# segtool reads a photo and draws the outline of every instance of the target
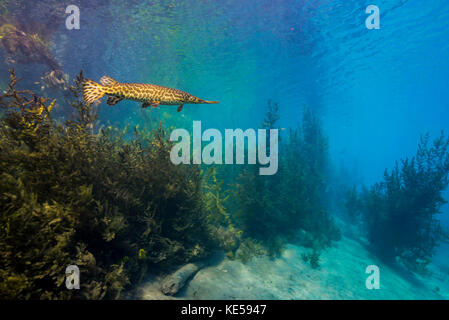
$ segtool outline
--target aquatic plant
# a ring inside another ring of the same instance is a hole
[[[273,100],[268,100],[268,104],[267,107],[268,111],[266,113],[262,126],[267,129],[272,129],[276,128],[276,123],[280,118],[279,111],[279,107],[278,103],[271,101]]]
[[[285,157],[280,159],[284,168],[285,176],[283,180],[283,197],[280,208],[289,213],[288,224],[296,229],[300,228],[311,234],[317,244],[316,249],[322,249],[330,245],[332,241],[339,241],[340,233],[333,220],[327,211],[327,194],[329,179],[328,142],[322,131],[319,118],[307,107],[304,111],[301,126],[291,131],[285,147]]]
[[[204,176],[204,186],[205,190],[204,195],[204,203],[206,212],[206,216],[209,223],[219,226],[225,226],[227,227],[232,225],[229,215],[226,208],[226,203],[230,196],[229,191],[223,189],[224,180],[219,180],[217,177],[217,172],[216,168],[212,167],[207,170]]]
[[[217,242],[217,246],[224,250],[227,256],[231,259],[235,257],[235,253],[241,242],[242,231],[235,228],[232,222],[230,205],[229,200],[232,194],[230,189],[223,188],[224,180],[217,177],[218,173],[216,167],[211,167],[203,174],[203,203],[207,221],[212,238]]]
[[[235,198],[237,202],[236,209],[232,216],[234,223],[243,231],[245,236],[253,239],[265,245],[267,252],[271,255],[278,255],[285,241],[279,235],[283,233],[281,224],[283,212],[278,210],[278,202],[280,189],[278,188],[280,181],[280,169],[276,175],[266,176],[259,175],[259,165],[254,166],[244,166],[241,173],[238,177],[233,190]],[[279,118],[278,109],[278,105],[268,100],[268,110],[262,126],[267,129],[275,129],[276,123]],[[269,148],[266,153],[270,153]]]
[[[12,56],[14,60],[23,63],[35,62],[45,64],[52,70],[59,70],[61,67],[59,63],[50,51],[49,47],[49,43],[47,43],[37,34],[30,34],[25,32],[12,24],[4,24],[0,26],[0,43],[3,47],[8,55]]]
[[[356,186],[354,185],[353,187],[346,190],[344,197],[344,206],[348,216],[349,220],[353,223],[355,223],[359,221],[361,213],[361,201],[360,201]]]
[[[149,268],[162,271],[169,267],[205,257],[215,244],[210,235],[202,202],[200,170],[194,166],[174,166],[169,159],[170,143],[164,129],[160,127],[150,134],[135,129],[134,139],[124,139],[124,132],[110,126],[94,134],[94,123],[97,117],[95,109],[80,100],[82,73],[76,80],[73,90],[76,99],[72,105],[77,112],[77,118],[61,123],[52,118],[53,101],[36,96],[32,91],[16,89],[17,79],[11,70],[11,82],[8,91],[0,96],[0,297],[4,299],[67,299],[71,298],[112,299],[122,296],[124,290],[139,282]],[[66,266],[76,264],[81,272],[81,290],[68,290],[64,287]]]
[[[249,262],[254,256],[268,255],[272,254],[267,247],[266,244],[256,239],[248,237],[245,237],[240,244],[233,257],[233,258],[237,259],[242,262],[245,263]]]
[[[423,271],[433,255],[436,247],[442,241],[447,240],[447,232],[444,232],[437,217],[441,207],[446,201],[441,194],[448,187],[449,159],[449,138],[442,134],[431,143],[429,133],[421,137],[416,155],[397,162],[391,171],[385,170],[383,181],[365,189],[360,195],[363,218],[367,228],[367,236],[372,250],[380,257],[391,263],[397,257],[412,270]]]
[[[304,262],[309,263],[313,269],[317,269],[319,266],[320,260],[320,251],[316,249],[313,249],[311,252],[307,253],[303,253],[301,256]]]
[[[244,236],[252,238],[263,243],[270,254],[275,255],[279,254],[287,241],[294,241],[299,230],[305,230],[311,237],[312,241],[300,244],[314,247],[316,254],[336,240],[340,239],[340,232],[326,210],[327,140],[322,133],[319,121],[310,110],[306,109],[303,115],[301,126],[295,130],[291,130],[287,138],[280,147],[283,151],[280,157],[278,174],[271,176],[261,176],[257,174],[257,168],[245,168],[239,178],[235,188],[235,195],[238,200],[239,208],[233,216],[236,225],[244,231]],[[278,106],[269,102],[267,115],[263,125],[268,128],[275,128],[278,118]]]

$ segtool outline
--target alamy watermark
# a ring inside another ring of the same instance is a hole
[[[365,284],[366,288],[371,290],[376,289],[380,289],[380,270],[378,266],[374,265],[370,265],[366,268],[365,272],[366,274],[370,274],[367,278]]]
[[[80,272],[78,266],[74,265],[71,265],[67,267],[65,271],[66,275],[66,288],[70,290],[75,289],[80,289]]]
[[[365,25],[367,29],[380,29],[380,10],[378,6],[374,5],[370,5],[366,7],[365,13],[370,15],[366,18],[365,22]]]
[[[274,175],[278,169],[278,129],[258,129],[257,132],[253,129],[248,129],[244,131],[241,129],[225,129],[224,148],[224,164],[234,164],[234,151],[235,153],[235,164],[245,164],[245,139],[247,142],[247,164],[260,164],[259,175]],[[170,153],[171,162],[176,165],[181,164],[223,164],[223,140],[221,132],[216,129],[208,129],[202,132],[201,127],[201,121],[193,121],[192,153],[191,150],[191,140],[190,133],[185,129],[177,129],[173,130],[170,136],[170,141],[176,142]],[[207,142],[209,143],[202,148],[202,142]],[[269,136],[269,148],[267,145],[267,139]]]
[[[72,29],[79,30],[80,28],[80,10],[78,6],[74,5],[70,5],[66,7],[65,13],[70,15],[66,18],[65,24],[67,29],[70,30],[74,30]]]

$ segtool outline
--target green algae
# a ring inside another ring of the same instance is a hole
[[[447,202],[442,196],[449,183],[449,138],[442,134],[432,142],[428,133],[421,137],[416,155],[410,158],[406,158],[396,163],[392,170],[385,170],[383,181],[376,183],[369,188],[365,187],[360,193],[356,193],[355,189],[348,193],[346,201],[348,211],[351,216],[358,217],[354,222],[362,223],[362,231],[367,237],[372,251],[380,258],[389,263],[400,261],[410,270],[426,274],[426,268],[439,244],[448,240],[448,232],[443,229],[437,216],[440,212],[440,208]]]
[[[238,208],[233,216],[234,224],[243,231],[243,235],[252,241],[248,243],[246,247],[253,248],[262,245],[269,255],[277,256],[281,253],[286,243],[295,240],[299,231],[305,230],[312,240],[300,244],[314,249],[311,261],[316,266],[320,251],[324,249],[340,239],[340,231],[327,211],[326,196],[326,190],[328,167],[328,150],[327,139],[322,132],[321,126],[317,118],[309,109],[305,109],[300,126],[296,130],[291,130],[279,147],[283,151],[280,155],[278,174],[271,176],[259,176],[256,168],[245,168],[239,177],[234,190],[235,197],[238,201]],[[275,129],[279,118],[278,111],[278,105],[269,101],[268,106],[268,111],[263,124],[264,128]],[[244,260],[248,260],[244,253],[250,254],[261,250],[245,248],[241,254]]]
[[[149,133],[136,131],[133,140],[125,140],[121,131],[107,128],[94,135],[93,124],[97,117],[94,108],[79,101],[82,77],[81,73],[72,89],[75,95],[73,105],[78,115],[76,119],[61,123],[52,118],[51,101],[37,96],[32,91],[16,89],[17,80],[12,70],[9,90],[0,96],[1,117],[0,122],[0,226],[0,297],[4,299],[67,299],[76,298],[99,299],[115,299],[123,296],[123,292],[139,282],[150,268],[155,271],[206,257],[213,246],[202,203],[200,169],[193,166],[174,166],[169,159],[170,143],[163,127]],[[81,269],[81,290],[67,290],[65,286],[65,267],[75,264]]]

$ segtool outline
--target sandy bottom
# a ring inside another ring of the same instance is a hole
[[[361,242],[344,236],[335,246],[322,253],[319,269],[312,269],[309,264],[304,262],[300,255],[308,249],[290,244],[285,249],[280,258],[257,257],[245,264],[239,261],[232,261],[222,255],[215,258],[211,265],[200,270],[175,297],[167,297],[159,291],[160,279],[154,278],[143,284],[137,292],[137,298],[142,299],[303,299],[449,299],[449,268],[448,253],[437,256],[429,267],[430,275],[426,276],[415,275],[399,267],[393,268],[382,264],[377,258],[370,254]],[[380,269],[380,289],[367,289],[365,283],[368,276],[365,272],[368,265],[377,265]]]

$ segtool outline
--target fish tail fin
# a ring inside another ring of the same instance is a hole
[[[89,79],[85,79],[82,84],[83,84],[83,98],[86,103],[90,104],[103,97],[106,93],[103,86]]]

